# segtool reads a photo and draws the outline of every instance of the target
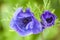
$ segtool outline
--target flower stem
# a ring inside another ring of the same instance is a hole
[[[23,37],[22,40],[25,40],[25,37]]]
[[[44,40],[43,32],[41,33],[42,37],[42,40]]]

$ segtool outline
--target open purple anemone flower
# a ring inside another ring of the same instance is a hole
[[[36,34],[42,31],[42,27],[41,23],[40,23],[35,19],[33,14],[28,7],[25,11],[24,13],[22,8],[18,8],[15,13],[15,14],[12,19],[10,23],[11,28],[15,30],[17,32],[22,36],[26,36],[32,34]]]
[[[42,21],[42,25],[45,26],[43,28],[52,26],[53,25],[54,25],[56,19],[56,15],[55,15],[49,11],[48,10],[44,11],[44,12],[41,16]]]

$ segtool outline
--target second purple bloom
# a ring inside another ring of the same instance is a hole
[[[45,10],[41,16],[41,18],[42,22],[41,22],[44,27],[43,28],[49,27],[55,24],[56,16],[57,15],[55,15],[49,11],[47,9],[46,12]]]

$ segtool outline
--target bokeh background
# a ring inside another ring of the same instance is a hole
[[[60,0],[0,0],[0,40],[60,40]],[[28,6],[34,14],[37,20],[40,20],[39,16],[40,18],[39,14],[40,16],[44,10],[49,10],[55,14],[56,16],[57,14],[57,19],[54,26],[50,27],[51,28],[47,28],[42,32],[41,32],[38,34],[34,34],[24,37],[20,36],[20,35],[10,28],[10,22],[13,15],[16,9],[20,7],[23,7],[25,10]]]

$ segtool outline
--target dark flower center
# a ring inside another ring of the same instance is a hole
[[[46,19],[47,23],[51,23],[53,19],[51,16],[50,18],[48,18]]]
[[[25,29],[27,24],[32,21],[32,18],[30,17],[24,17],[26,18],[22,18],[15,21],[18,23],[16,23],[21,29]]]
[[[31,20],[32,21],[31,17],[26,17],[28,18],[24,18],[23,21],[24,24],[28,24]]]

